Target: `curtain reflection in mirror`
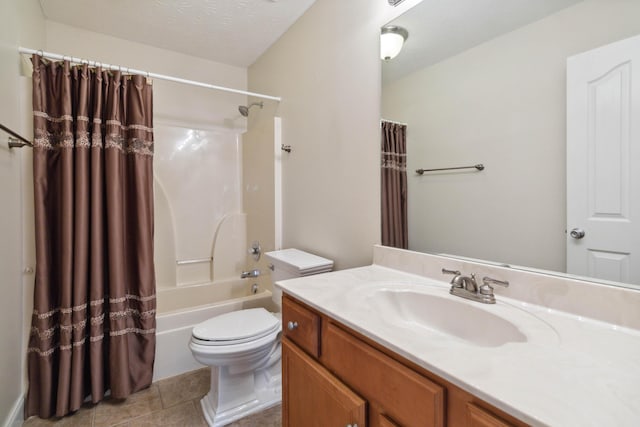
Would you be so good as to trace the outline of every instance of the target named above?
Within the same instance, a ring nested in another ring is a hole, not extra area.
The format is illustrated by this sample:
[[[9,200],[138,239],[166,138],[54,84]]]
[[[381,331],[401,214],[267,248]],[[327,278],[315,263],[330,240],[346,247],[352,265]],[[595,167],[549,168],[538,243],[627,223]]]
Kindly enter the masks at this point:
[[[406,125],[387,121],[381,121],[381,207],[382,229],[382,245],[408,249],[407,193],[406,152]]]

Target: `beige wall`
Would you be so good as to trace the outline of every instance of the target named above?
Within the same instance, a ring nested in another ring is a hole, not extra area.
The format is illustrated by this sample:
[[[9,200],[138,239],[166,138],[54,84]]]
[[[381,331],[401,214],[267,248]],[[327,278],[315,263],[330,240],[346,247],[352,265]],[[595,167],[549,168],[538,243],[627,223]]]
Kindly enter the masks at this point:
[[[23,162],[30,163],[30,152],[26,149],[9,150],[6,145],[7,135],[0,130],[0,202],[2,209],[0,216],[0,289],[2,296],[0,300],[0,347],[0,424],[5,425],[13,415],[21,418],[20,398],[23,391],[23,367],[24,363],[23,318],[25,311],[23,304],[23,280],[28,283],[33,281],[32,275],[23,275],[22,271],[26,264],[23,260],[22,228],[33,228],[28,216],[23,221],[23,189],[30,184],[23,182]],[[30,103],[28,79],[20,76],[20,60],[17,49],[20,44],[42,44],[44,40],[44,21],[37,0],[0,1],[0,16],[4,17],[0,30],[0,122],[28,138],[32,135],[30,115],[25,113]]]
[[[242,154],[243,172],[242,176],[243,190],[243,208],[247,215],[247,248],[251,247],[252,242],[258,241],[263,252],[275,251],[275,199],[274,176],[275,171],[274,156],[274,117],[276,105],[265,103],[265,107],[261,109],[254,107],[250,110],[249,123],[249,130],[242,137]],[[259,269],[264,273],[257,281],[260,285],[271,289],[271,282],[268,275],[268,263],[263,255],[257,263],[251,256],[247,255],[247,269]]]
[[[283,99],[276,113],[282,117],[282,136],[284,144],[291,145],[293,151],[283,159],[283,247],[296,247],[333,259],[337,269],[370,264],[372,257],[372,245],[380,241],[379,172],[380,69],[379,56],[379,27],[416,1],[405,1],[399,8],[391,8],[385,0],[318,0],[249,70],[249,90],[278,95]]]
[[[586,1],[404,78],[383,88],[382,117],[408,123],[409,218],[410,248],[421,251],[442,252],[559,271],[565,269],[565,89],[566,57],[640,33],[640,1]],[[482,173],[447,174],[418,177],[412,172],[418,168],[455,166],[482,163],[487,167]]]

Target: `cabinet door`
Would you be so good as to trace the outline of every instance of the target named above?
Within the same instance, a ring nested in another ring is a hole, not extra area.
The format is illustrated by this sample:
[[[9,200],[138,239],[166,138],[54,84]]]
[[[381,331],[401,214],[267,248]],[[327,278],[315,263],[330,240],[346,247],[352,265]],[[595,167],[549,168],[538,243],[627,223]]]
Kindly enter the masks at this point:
[[[381,415],[380,418],[380,427],[400,427],[400,426],[387,417],[383,415]]]
[[[323,333],[322,351],[322,363],[373,405],[379,406],[380,412],[388,417],[388,423],[392,418],[396,424],[406,427],[443,427],[445,423],[444,415],[445,407],[445,389],[395,360],[370,346],[334,324],[329,322]],[[370,420],[373,426],[383,423],[372,416]]]
[[[509,424],[490,413],[475,405],[471,403],[467,403],[467,423],[468,427],[513,427]]]
[[[287,339],[283,339],[282,346],[283,386],[283,427],[325,427],[330,426],[343,427],[352,426],[365,427],[366,411],[366,402],[357,395],[326,370]]]

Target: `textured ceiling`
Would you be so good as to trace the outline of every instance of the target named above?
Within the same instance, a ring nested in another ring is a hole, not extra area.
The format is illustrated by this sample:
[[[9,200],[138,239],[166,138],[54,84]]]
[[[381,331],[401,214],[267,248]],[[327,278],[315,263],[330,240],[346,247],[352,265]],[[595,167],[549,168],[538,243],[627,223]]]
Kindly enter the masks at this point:
[[[199,57],[235,66],[248,67],[264,53],[316,0],[100,0],[39,0],[46,19],[80,28]]]
[[[491,39],[543,18],[559,10],[570,6],[583,0],[424,0],[396,19],[391,23],[408,29],[409,36],[400,54],[395,58],[382,64],[384,84],[394,81],[418,70],[434,64],[471,48]]]

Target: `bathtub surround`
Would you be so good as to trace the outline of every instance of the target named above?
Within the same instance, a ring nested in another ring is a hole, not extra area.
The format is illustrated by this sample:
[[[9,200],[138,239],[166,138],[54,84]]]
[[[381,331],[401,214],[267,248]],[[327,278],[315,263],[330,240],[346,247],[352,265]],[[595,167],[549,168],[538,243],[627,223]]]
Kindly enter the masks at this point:
[[[88,395],[93,404],[103,399],[108,389],[114,398],[122,399],[151,385],[155,348],[155,278],[153,256],[153,129],[152,84],[142,76],[124,75],[117,71],[111,73],[84,65],[72,67],[68,61],[50,62],[34,54],[33,61],[33,101],[34,133],[33,164],[36,226],[36,273],[31,335],[27,352],[29,385],[25,406],[25,416],[37,415],[42,418],[65,415],[79,409]]]
[[[246,214],[242,213],[241,171],[242,167],[242,137],[237,131],[221,128],[208,128],[192,126],[177,126],[158,119],[155,123],[154,179],[155,245],[156,277],[159,288],[179,287],[238,278],[242,269],[246,267]]]

